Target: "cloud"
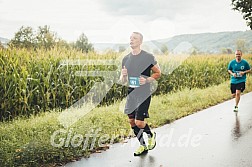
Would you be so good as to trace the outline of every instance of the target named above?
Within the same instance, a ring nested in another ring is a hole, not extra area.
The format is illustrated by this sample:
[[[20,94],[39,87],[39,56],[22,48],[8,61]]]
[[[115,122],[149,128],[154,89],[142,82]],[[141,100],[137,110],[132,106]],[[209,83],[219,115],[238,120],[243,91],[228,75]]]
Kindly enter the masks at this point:
[[[0,0],[0,21],[1,25],[0,29],[1,33],[0,35],[7,38],[12,38],[14,34],[22,25],[27,26],[32,26],[35,30],[38,26],[49,25],[53,31],[56,31],[59,36],[69,41],[77,40],[80,32],[85,33],[92,42],[98,42],[107,41],[105,42],[123,41],[128,42],[129,33],[133,31],[139,31],[143,33],[146,39],[160,39],[169,37],[180,34],[226,31],[242,30],[246,30],[246,24],[241,14],[232,10],[230,4],[230,0],[215,1],[207,0],[139,0],[135,1],[131,0],[124,1],[112,0],[95,0],[91,1],[85,0],[74,0],[70,4],[68,0],[46,0],[42,1],[38,0]]]
[[[170,20],[171,20],[175,19],[177,15],[185,15],[189,13],[195,13],[200,14],[205,11],[206,13],[206,9],[210,10],[210,9],[213,5],[217,5],[208,0],[186,0],[188,1],[180,0],[147,0],[149,1],[141,0],[136,1],[134,0],[121,1],[115,0],[96,0],[101,6],[103,10],[105,10],[112,15],[124,15],[133,16],[137,17],[138,16],[150,21],[161,17],[165,17]]]

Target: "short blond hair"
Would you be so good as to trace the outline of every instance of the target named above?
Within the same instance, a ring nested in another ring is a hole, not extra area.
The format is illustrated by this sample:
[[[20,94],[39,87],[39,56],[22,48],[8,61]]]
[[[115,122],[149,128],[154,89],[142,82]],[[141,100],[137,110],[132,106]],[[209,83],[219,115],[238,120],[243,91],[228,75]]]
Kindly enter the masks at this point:
[[[237,48],[236,52],[240,52],[242,56],[242,51],[238,49]]]

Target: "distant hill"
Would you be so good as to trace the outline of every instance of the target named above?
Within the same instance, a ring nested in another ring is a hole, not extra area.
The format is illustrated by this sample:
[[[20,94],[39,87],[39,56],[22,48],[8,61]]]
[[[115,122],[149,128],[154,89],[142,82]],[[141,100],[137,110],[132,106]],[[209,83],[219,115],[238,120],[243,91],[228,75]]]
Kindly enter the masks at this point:
[[[153,53],[157,52],[161,52],[161,48],[165,46],[168,48],[169,52],[173,52],[187,50],[191,48],[195,48],[198,52],[215,53],[220,53],[223,48],[230,49],[234,51],[236,48],[236,44],[237,40],[245,40],[246,48],[251,49],[252,47],[252,30],[247,31],[240,31],[226,32],[210,33],[190,34],[178,35],[171,38],[160,39],[156,40],[148,41],[144,42],[142,47],[146,50]],[[94,43],[93,45],[96,51],[103,52],[109,50],[113,50],[118,51],[124,49],[129,49],[129,43]],[[9,41],[8,39],[0,37],[0,41],[5,47]]]
[[[237,40],[244,40],[246,45],[246,48],[252,48],[252,31],[250,30],[248,31],[242,31],[224,32],[212,33],[190,34],[178,35],[171,38],[162,39],[144,42],[143,46],[149,51],[152,52],[159,49],[160,50],[164,45],[167,46],[169,51],[173,51],[179,47],[177,46],[182,46],[182,49],[185,45],[188,49],[189,44],[190,46],[198,50],[200,52],[215,53],[219,53],[221,52],[223,48],[228,48],[234,50],[236,49],[236,44]],[[129,44],[122,44],[96,43],[95,45],[94,43],[94,48],[99,51],[103,51],[105,50],[112,49],[118,51],[120,46],[125,48],[129,47]]]
[[[8,41],[9,43],[9,39],[4,38],[0,37],[0,40],[1,44],[5,46],[6,48],[7,46]]]
[[[102,51],[110,50],[114,50],[118,51],[120,47],[126,48],[129,47],[129,44],[122,44],[108,43],[94,43],[93,45],[95,50],[103,52]]]

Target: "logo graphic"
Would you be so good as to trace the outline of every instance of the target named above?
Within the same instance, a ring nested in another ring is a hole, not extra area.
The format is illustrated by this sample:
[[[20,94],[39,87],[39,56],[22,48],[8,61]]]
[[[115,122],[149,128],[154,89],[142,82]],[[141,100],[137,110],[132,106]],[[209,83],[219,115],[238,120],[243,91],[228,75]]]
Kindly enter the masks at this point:
[[[99,71],[95,70],[91,71],[76,71],[75,75],[79,77],[87,76],[98,77],[102,77],[102,81],[96,82],[87,94],[71,106],[63,111],[61,113],[58,118],[59,122],[65,128],[57,131],[58,132],[64,132],[68,129],[80,119],[91,111],[98,106],[114,84],[122,84],[119,79],[121,73],[122,65],[122,61],[123,57],[130,53],[131,49],[129,47],[123,52],[115,59],[109,59],[73,60],[64,60],[59,64],[62,66],[73,66],[77,65],[86,66],[102,66],[100,65],[109,66],[113,66],[118,68],[113,71]],[[177,68],[191,55],[194,50],[193,46],[188,42],[182,42],[175,47],[170,53],[169,55],[161,56],[156,60],[159,62],[165,61],[169,62],[169,65],[159,64],[162,74],[169,75]],[[154,50],[158,50],[162,54],[160,47],[152,42],[148,42],[149,46],[143,43],[142,49],[153,54],[153,49]],[[151,95],[156,91],[158,84],[157,80],[151,83]],[[144,102],[149,96],[149,94],[145,94],[142,99],[138,102],[140,103]],[[138,87],[138,80],[135,78],[133,78],[132,82],[134,86]],[[125,100],[122,100],[118,111],[122,111]],[[134,90],[127,96],[136,94],[137,92]],[[55,135],[50,137],[52,137],[52,142],[54,139]],[[152,50],[148,50],[152,48]],[[136,108],[132,108],[133,110]]]

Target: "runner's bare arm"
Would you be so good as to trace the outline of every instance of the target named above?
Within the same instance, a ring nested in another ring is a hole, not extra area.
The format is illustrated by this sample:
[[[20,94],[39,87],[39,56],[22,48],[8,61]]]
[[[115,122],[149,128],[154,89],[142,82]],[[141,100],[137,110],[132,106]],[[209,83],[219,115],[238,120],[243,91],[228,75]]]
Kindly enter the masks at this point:
[[[236,77],[236,74],[234,73],[230,70],[228,70],[228,73],[233,76]]]
[[[121,71],[120,80],[120,81],[123,85],[127,84],[128,80],[128,75],[126,67],[124,66]]]
[[[160,79],[161,74],[161,70],[158,64],[154,65],[151,69],[153,73],[150,78],[149,76],[146,80],[147,83],[149,83],[158,79],[159,77]]]

